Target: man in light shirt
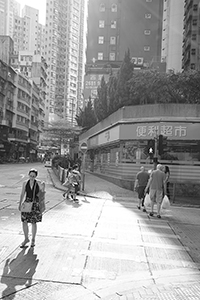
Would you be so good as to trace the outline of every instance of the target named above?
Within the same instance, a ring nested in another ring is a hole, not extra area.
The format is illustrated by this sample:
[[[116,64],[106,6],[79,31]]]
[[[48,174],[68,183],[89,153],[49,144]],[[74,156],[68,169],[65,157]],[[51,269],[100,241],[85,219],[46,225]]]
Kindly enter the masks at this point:
[[[160,211],[163,198],[166,193],[166,188],[165,181],[166,177],[164,172],[162,170],[162,165],[160,164],[158,164],[156,170],[152,171],[149,181],[145,189],[145,192],[149,191],[148,190],[149,187],[150,189],[151,209],[151,211],[149,215],[152,216],[154,215],[154,204],[156,201],[157,205],[157,218],[161,218]]]

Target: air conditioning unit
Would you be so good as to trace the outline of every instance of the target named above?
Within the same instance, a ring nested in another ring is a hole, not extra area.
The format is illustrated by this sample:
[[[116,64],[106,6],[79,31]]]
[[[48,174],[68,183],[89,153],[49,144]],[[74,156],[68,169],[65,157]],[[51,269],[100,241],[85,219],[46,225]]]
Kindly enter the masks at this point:
[[[137,62],[138,58],[136,57],[132,57],[131,60],[132,63],[137,64]]]
[[[137,62],[138,65],[143,65],[144,59],[143,57],[138,57]]]

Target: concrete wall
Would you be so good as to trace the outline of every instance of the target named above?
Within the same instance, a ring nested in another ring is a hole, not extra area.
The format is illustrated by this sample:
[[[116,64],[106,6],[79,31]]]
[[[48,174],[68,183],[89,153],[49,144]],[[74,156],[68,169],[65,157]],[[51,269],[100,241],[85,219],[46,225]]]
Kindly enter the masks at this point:
[[[155,121],[162,121],[166,120],[171,121],[186,121],[190,122],[192,121],[200,123],[200,105],[196,104],[153,104],[151,105],[146,105],[128,106],[121,108],[117,111],[112,114],[108,117],[97,124],[79,137],[80,145],[84,141],[91,136],[96,134],[106,129],[111,127],[120,121],[130,121],[135,122],[143,120],[143,122],[152,120]]]

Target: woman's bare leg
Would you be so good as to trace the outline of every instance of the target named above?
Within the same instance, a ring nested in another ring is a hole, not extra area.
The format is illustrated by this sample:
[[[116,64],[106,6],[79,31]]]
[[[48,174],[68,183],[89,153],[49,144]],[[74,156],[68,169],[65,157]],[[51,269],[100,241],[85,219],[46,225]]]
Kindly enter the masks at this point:
[[[22,225],[24,236],[24,240],[20,246],[21,248],[25,247],[25,245],[29,242],[29,238],[28,234],[29,236],[29,231],[28,224],[25,220],[23,223],[22,221]]]
[[[32,225],[32,237],[31,246],[34,246],[35,244],[35,239],[37,231],[37,225],[38,224],[34,223]]]

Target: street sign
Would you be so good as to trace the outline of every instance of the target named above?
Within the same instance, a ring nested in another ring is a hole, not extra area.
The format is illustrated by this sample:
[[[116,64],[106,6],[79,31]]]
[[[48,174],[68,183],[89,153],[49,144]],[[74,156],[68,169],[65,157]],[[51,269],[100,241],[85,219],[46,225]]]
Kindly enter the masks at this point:
[[[85,142],[83,142],[80,147],[80,150],[84,153],[86,153],[88,146],[87,148],[87,143]]]

